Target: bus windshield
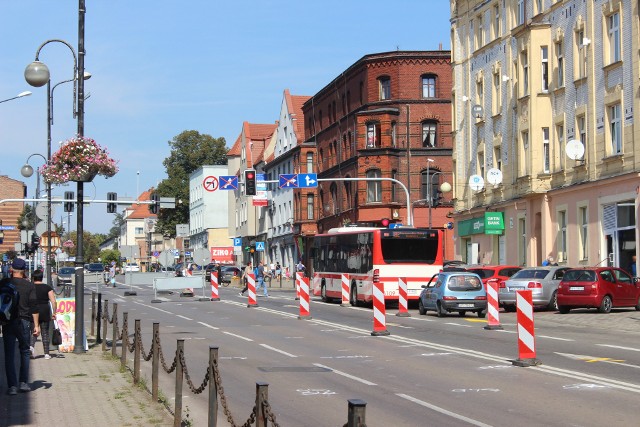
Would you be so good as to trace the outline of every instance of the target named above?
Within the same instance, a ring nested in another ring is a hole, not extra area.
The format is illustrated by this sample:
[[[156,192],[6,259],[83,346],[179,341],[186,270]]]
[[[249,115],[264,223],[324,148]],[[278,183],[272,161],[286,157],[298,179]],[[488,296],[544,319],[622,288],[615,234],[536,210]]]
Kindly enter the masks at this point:
[[[403,230],[401,231],[384,231],[381,235],[381,252],[385,263],[422,263],[431,264],[435,263],[438,256],[438,252],[439,240],[437,234],[426,233],[423,231],[416,231]]]

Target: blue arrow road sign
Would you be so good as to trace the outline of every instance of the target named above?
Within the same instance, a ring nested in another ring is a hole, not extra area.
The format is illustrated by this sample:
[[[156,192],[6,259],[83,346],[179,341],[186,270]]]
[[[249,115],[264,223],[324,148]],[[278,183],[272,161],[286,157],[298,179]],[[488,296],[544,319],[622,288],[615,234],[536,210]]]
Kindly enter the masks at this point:
[[[236,176],[219,176],[219,189],[222,190],[237,190],[238,188],[238,177]]]
[[[294,174],[280,174],[279,177],[279,188],[298,188],[298,175]]]
[[[238,237],[233,239],[233,246],[238,247],[242,246],[242,238]]]
[[[298,181],[299,179],[298,187],[301,188],[310,188],[317,187],[318,185],[317,178],[317,174],[311,173],[309,174],[298,174]]]
[[[263,251],[265,250],[265,246],[264,242],[256,242],[256,251]]]

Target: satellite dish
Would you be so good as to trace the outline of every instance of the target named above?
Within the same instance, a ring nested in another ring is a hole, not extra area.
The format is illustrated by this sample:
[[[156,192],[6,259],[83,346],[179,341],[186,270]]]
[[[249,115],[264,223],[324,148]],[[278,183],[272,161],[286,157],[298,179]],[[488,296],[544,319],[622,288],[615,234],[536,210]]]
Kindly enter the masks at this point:
[[[491,184],[495,186],[500,184],[501,182],[502,184],[503,176],[502,171],[496,168],[492,168],[487,171],[487,181]]]
[[[484,187],[484,179],[479,175],[472,175],[469,179],[469,185],[473,191],[481,191]]]
[[[580,140],[573,139],[567,142],[565,150],[568,157],[573,160],[579,160],[583,158],[585,150],[584,146]]]

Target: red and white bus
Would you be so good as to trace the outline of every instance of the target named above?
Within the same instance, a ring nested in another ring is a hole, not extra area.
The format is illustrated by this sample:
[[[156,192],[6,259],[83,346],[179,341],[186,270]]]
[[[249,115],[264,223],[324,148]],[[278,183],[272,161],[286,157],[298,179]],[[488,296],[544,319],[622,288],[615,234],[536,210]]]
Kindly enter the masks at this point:
[[[320,296],[326,301],[334,299],[341,300],[342,294],[342,274],[348,274],[350,288],[349,298],[352,305],[373,302],[373,284],[378,281],[384,283],[385,300],[398,300],[398,278],[406,278],[409,300],[417,300],[424,284],[435,274],[443,269],[443,231],[434,229],[406,228],[343,227],[331,229],[328,233],[315,236],[311,255],[313,259],[313,270],[312,287],[314,296]]]

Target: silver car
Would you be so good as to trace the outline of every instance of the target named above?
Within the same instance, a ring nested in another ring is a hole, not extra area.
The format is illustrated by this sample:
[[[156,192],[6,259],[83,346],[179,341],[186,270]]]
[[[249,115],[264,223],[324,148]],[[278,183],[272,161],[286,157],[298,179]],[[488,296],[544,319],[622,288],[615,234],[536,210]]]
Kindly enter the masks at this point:
[[[499,304],[504,307],[505,311],[512,312],[516,310],[516,291],[521,290],[532,290],[533,305],[536,307],[542,307],[552,310],[557,310],[557,288],[565,272],[569,267],[548,266],[550,267],[538,267],[524,268],[499,285]]]

